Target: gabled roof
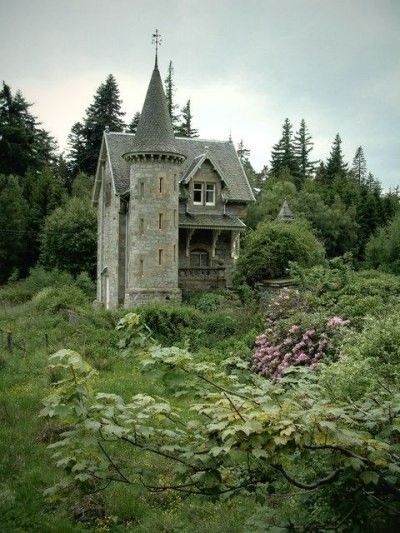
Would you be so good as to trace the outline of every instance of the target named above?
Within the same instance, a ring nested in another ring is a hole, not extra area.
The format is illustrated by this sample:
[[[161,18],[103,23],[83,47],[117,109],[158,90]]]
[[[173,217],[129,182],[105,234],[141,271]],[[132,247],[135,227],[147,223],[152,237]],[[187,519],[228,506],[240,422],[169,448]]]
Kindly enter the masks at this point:
[[[194,160],[204,155],[208,146],[208,155],[217,166],[223,176],[226,185],[224,193],[227,200],[235,202],[251,202],[255,200],[246,176],[238,158],[233,144],[228,141],[220,141],[195,138],[184,138],[176,137],[175,141],[178,152],[187,157],[180,168],[182,177],[186,175],[189,168],[194,164]],[[130,163],[123,159],[122,155],[135,149],[134,146],[135,134],[105,132],[102,146],[106,152],[109,161],[116,194],[120,195],[129,192],[130,183],[129,178]],[[99,174],[99,169],[96,179],[97,190],[94,191],[94,202],[98,194]]]
[[[192,164],[189,165],[180,180],[182,184],[187,184],[191,179],[197,172],[206,160],[210,161],[212,165],[219,175],[222,180],[226,183],[226,180],[224,176],[223,172],[219,167],[219,166],[214,159],[214,157],[210,155],[208,151],[208,146],[207,151],[204,153],[194,158]]]
[[[177,149],[171,121],[162,82],[158,68],[156,63],[153,71],[140,117],[134,142],[133,152],[148,152],[152,153],[156,152],[177,153]]]

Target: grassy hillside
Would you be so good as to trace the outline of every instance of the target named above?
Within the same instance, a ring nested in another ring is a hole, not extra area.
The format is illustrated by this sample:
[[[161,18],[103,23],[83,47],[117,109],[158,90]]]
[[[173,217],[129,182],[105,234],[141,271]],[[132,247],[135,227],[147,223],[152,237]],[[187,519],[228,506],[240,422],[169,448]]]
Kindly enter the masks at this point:
[[[0,361],[0,520],[2,531],[81,531],[89,527],[94,531],[199,531],[228,532],[241,531],[255,504],[248,497],[229,502],[215,503],[196,497],[188,498],[175,493],[151,494],[139,487],[127,487],[115,484],[93,498],[71,497],[64,501],[57,497],[47,498],[42,492],[62,478],[62,472],[55,468],[47,444],[57,439],[60,429],[57,424],[44,421],[38,415],[42,407],[41,401],[50,389],[50,383],[58,378],[47,371],[48,354],[66,347],[80,352],[98,371],[98,386],[100,390],[119,394],[127,398],[139,392],[168,395],[162,384],[144,377],[137,371],[130,358],[123,358],[116,345],[119,338],[114,326],[124,311],[112,312],[91,309],[89,297],[85,297],[79,288],[62,284],[66,280],[46,280],[31,290],[30,282],[11,285],[0,291],[0,329],[3,333]],[[214,361],[223,358],[231,351],[245,349],[254,335],[261,325],[260,317],[246,309],[239,307],[237,301],[226,302],[224,297],[212,297],[199,302],[197,309],[193,306],[170,308],[167,314],[152,312],[151,306],[146,309],[148,316],[153,316],[152,326],[158,329],[160,341],[188,342],[200,349],[204,358]],[[160,477],[167,474],[168,466],[152,457],[143,457],[138,460],[156,461],[155,467],[160,469]],[[7,330],[12,333],[13,351],[6,350]],[[43,283],[52,281],[59,288],[44,288],[35,293]],[[126,450],[126,461],[132,460],[132,452]],[[24,303],[9,303],[16,300],[29,300]],[[180,407],[185,409],[185,402],[181,401]]]

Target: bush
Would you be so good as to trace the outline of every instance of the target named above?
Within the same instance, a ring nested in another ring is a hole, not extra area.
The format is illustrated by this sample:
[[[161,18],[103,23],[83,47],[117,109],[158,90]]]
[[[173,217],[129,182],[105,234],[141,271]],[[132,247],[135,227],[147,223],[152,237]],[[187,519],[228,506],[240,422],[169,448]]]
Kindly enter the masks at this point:
[[[48,287],[43,289],[33,297],[32,301],[35,307],[40,311],[54,313],[64,309],[70,309],[75,310],[87,306],[88,302],[87,297],[82,290],[75,286],[65,286],[61,287]]]
[[[42,267],[36,267],[31,270],[29,276],[22,280],[10,282],[10,283],[0,290],[0,303],[19,304],[29,301],[33,296],[45,287],[58,287],[68,285],[73,282],[73,278],[69,273],[60,271],[56,269],[50,270],[46,270]]]
[[[30,273],[27,278],[9,283],[0,290],[0,303],[16,305],[29,301],[32,297],[43,289],[47,287],[57,288],[71,285],[75,285],[85,293],[89,297],[93,297],[95,292],[95,285],[86,272],[81,272],[75,280],[70,273],[56,269],[47,270],[41,266],[30,269]]]
[[[71,198],[66,204],[58,208],[46,218],[43,230],[40,237],[41,245],[40,261],[45,267],[66,269],[75,276],[84,270],[94,277],[96,263],[97,221],[95,210],[91,207],[87,199]]]
[[[178,342],[182,339],[185,329],[202,327],[203,318],[201,312],[189,306],[183,305],[175,305],[159,303],[149,303],[137,308],[136,311],[142,318],[144,322],[150,329],[155,338],[164,344],[171,345]]]
[[[309,267],[321,262],[324,257],[324,247],[305,224],[300,222],[289,223],[275,222],[267,222],[258,226],[256,230],[248,235],[243,251],[237,263],[238,278],[254,286],[255,282],[270,278],[278,278],[287,276],[290,262],[296,262],[302,266]]]
[[[222,294],[214,293],[204,293],[199,296],[194,303],[194,306],[198,309],[203,312],[207,312],[214,311],[221,308],[226,302],[226,298]]]
[[[396,274],[400,274],[400,212],[387,226],[379,229],[369,240],[366,246],[365,257],[367,266],[379,269]]]

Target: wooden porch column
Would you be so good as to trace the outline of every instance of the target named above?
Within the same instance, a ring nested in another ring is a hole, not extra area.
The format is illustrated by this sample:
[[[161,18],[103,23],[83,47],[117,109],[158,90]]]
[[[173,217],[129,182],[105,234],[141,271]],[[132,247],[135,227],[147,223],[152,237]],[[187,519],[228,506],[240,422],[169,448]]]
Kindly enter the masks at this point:
[[[212,235],[212,243],[211,254],[212,258],[214,258],[216,254],[216,247],[218,239],[221,233],[221,231],[219,230],[213,230]]]
[[[196,229],[189,229],[187,233],[186,244],[186,257],[189,257],[190,253],[190,243],[195,230]]]
[[[240,231],[232,231],[231,234],[231,258],[235,260],[237,260],[239,256],[240,235]]]

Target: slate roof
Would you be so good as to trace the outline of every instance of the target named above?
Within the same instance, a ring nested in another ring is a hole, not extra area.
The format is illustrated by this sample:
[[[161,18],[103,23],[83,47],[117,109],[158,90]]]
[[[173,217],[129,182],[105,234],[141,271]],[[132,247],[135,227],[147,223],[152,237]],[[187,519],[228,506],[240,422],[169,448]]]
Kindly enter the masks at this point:
[[[208,214],[190,214],[187,213],[183,214],[179,214],[179,227],[188,228],[201,228],[208,229],[206,228],[219,229],[236,229],[238,230],[245,229],[245,225],[238,217],[230,215]]]
[[[152,153],[157,152],[177,153],[177,149],[171,121],[161,78],[157,65],[154,68],[147,92],[137,129],[132,152],[148,152]]]
[[[221,141],[193,138],[185,138],[175,137],[175,143],[177,152],[187,157],[181,166],[182,180],[194,163],[195,158],[199,158],[207,152],[210,159],[215,162],[222,174],[226,185],[224,195],[228,201],[239,202],[251,202],[255,200],[246,176],[238,158],[233,144],[229,141]],[[111,167],[116,193],[123,194],[129,191],[129,163],[123,159],[121,155],[135,150],[135,135],[130,133],[121,133],[105,132],[104,139]]]
[[[290,208],[286,199],[285,199],[283,204],[280,210],[277,218],[280,220],[286,221],[290,221],[294,220],[294,215]]]

